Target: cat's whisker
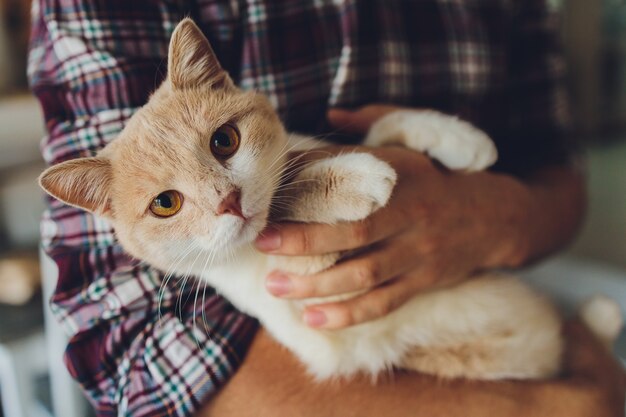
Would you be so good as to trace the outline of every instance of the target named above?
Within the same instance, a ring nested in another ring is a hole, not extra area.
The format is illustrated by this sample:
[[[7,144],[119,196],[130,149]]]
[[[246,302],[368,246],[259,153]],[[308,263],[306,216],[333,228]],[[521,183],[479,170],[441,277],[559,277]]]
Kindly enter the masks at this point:
[[[204,263],[200,277],[204,275],[207,267],[210,263],[212,265],[214,255],[216,251],[212,249],[207,255]],[[194,330],[196,327],[196,305],[198,297],[200,287],[198,283],[194,300],[193,313],[193,317],[192,321]],[[201,307],[202,309],[203,321],[205,317],[204,312],[204,308],[205,304],[204,303],[205,299],[204,295],[206,288],[206,280],[199,278],[198,281],[202,281],[204,284],[202,304]],[[206,321],[204,321],[205,330],[206,332]]]
[[[208,284],[205,280],[204,283],[202,295],[202,307],[201,311],[202,315],[202,319],[205,332],[206,333],[208,338],[211,339],[211,336],[209,328],[207,323],[206,316],[205,307],[206,309],[206,289],[208,285]]]
[[[316,153],[320,153],[324,156],[329,157],[333,155],[333,154],[327,151],[317,150],[310,151],[304,152],[287,161],[282,171],[288,171],[290,170],[295,171],[299,166],[296,164],[310,164],[314,163],[318,161],[317,159],[313,160],[305,159],[305,157],[310,156]]]
[[[294,179],[298,177],[296,176],[291,179],[292,180],[287,181],[284,177],[279,177],[272,181],[272,185],[274,188],[282,185],[286,185],[290,184],[294,182],[294,180],[297,181],[303,180],[305,178],[298,179],[300,180],[296,180]]]
[[[297,142],[292,145],[287,149],[285,149],[289,146],[289,141],[286,141],[282,148],[281,149],[278,153],[278,155],[274,160],[266,169],[266,171],[268,171],[280,161],[281,161],[282,157],[286,155],[298,145],[298,143]]]
[[[206,304],[205,298],[206,294],[206,289],[209,283],[205,281],[205,283],[203,291],[203,296],[202,313],[203,321],[205,328],[205,330],[210,340],[212,336],[211,337],[210,329],[207,323],[206,318],[205,310]],[[218,251],[214,250],[210,253],[210,259],[209,264],[212,265],[214,260],[217,253],[217,252]],[[204,272],[203,270],[203,274],[204,276]]]
[[[294,201],[299,201],[302,199],[301,198],[293,194],[289,194],[285,192],[291,189],[287,188],[285,189],[281,189],[282,192],[280,194],[276,194],[272,197],[272,201],[280,201],[284,199],[288,199]]]
[[[192,333],[193,333],[197,348],[200,349],[200,345],[196,332],[197,327],[196,326],[196,308],[200,286],[200,280],[196,276],[195,281],[196,288],[195,293],[194,300],[192,308]]]
[[[161,308],[165,291],[165,289],[173,275],[175,270],[178,265],[194,248],[194,242],[190,242],[186,250],[180,252],[182,253],[176,257],[164,275],[159,289],[158,298],[158,307],[159,321],[162,316]]]
[[[280,187],[289,186],[305,182],[316,182],[321,183],[322,181],[321,179],[317,178],[304,178],[299,180],[291,181],[291,182],[280,185],[278,186]]]
[[[297,172],[316,162],[316,161],[303,160],[304,157],[314,152],[321,152],[330,155],[330,153],[326,151],[315,151],[304,152],[288,161],[283,166],[275,166],[277,162],[282,160],[284,154],[291,151],[295,145],[293,146],[281,153],[269,166],[264,168],[260,175],[265,178],[272,178],[272,185],[275,187],[282,183],[289,183],[288,178]],[[275,167],[277,169],[273,170],[271,169]]]
[[[193,250],[196,248],[196,244],[193,243],[195,242],[189,242],[186,249],[184,251],[180,251],[180,252],[176,248],[176,252],[178,252],[179,252],[179,253],[174,260],[168,269],[165,274],[165,276],[171,276],[175,271],[178,265],[182,260],[185,257]]]
[[[275,190],[278,191],[291,188],[298,184],[307,183],[309,182],[322,183],[319,179],[312,178],[310,179],[305,179],[299,180],[292,182],[287,183],[277,186]]]
[[[183,310],[182,305],[183,307],[182,298],[183,294],[188,278],[189,280],[189,275],[185,274],[179,278],[177,284],[179,288],[178,293],[176,300],[175,308],[174,309],[181,322],[183,321]],[[181,283],[182,280],[182,285]]]
[[[281,195],[277,195],[272,198],[272,206],[274,203],[281,202],[299,202],[300,200],[301,199],[296,196],[292,195],[283,194]]]
[[[313,154],[319,152],[330,155],[329,151],[313,150],[308,150],[310,151],[305,151],[290,159],[286,161],[285,167],[288,168],[294,163],[299,161],[305,157]],[[270,166],[272,166],[278,162],[284,156],[290,152],[296,147],[294,145],[281,154]],[[310,160],[305,162],[311,162]]]
[[[183,306],[189,301],[190,293],[187,298],[183,304],[182,298],[184,293],[184,289],[189,279],[194,279],[190,277],[192,277],[193,271],[195,264],[202,253],[201,249],[197,254],[192,263],[188,267],[186,272],[184,276],[183,282],[179,294],[178,301],[178,305],[180,316],[181,321],[183,321],[183,317],[182,314],[183,310]]]
[[[298,203],[299,199],[295,197],[289,196],[281,196],[281,198],[278,198],[272,201],[272,207],[273,207],[278,204],[285,205],[293,205]]]
[[[285,209],[290,210],[297,207],[297,205],[286,202],[278,202],[272,205],[273,208]]]
[[[279,181],[285,183],[289,182],[289,179],[297,176],[297,173],[302,171],[309,166],[319,162],[319,159],[313,160],[303,159],[305,155],[302,154],[288,162],[282,169],[279,176],[277,175]],[[332,154],[328,154],[329,156]]]
[[[265,178],[270,177],[274,177],[275,175],[284,171],[284,166],[276,165],[278,162],[282,162],[284,157],[295,148],[299,143],[295,142],[287,148],[289,144],[288,140],[283,146],[276,157],[275,157],[273,162],[268,166],[263,168],[263,171],[261,171],[261,176]],[[276,172],[271,171],[275,166],[277,167]]]
[[[169,282],[174,275],[177,269],[179,264],[184,261],[189,254],[200,245],[196,242],[190,242],[187,249],[181,255],[177,257],[168,270],[167,274],[166,272],[164,283],[163,281],[162,285],[163,290],[169,283]],[[162,296],[159,302],[159,310],[162,304]],[[173,309],[176,310],[176,304]],[[161,296],[165,293],[161,292]],[[180,282],[180,276],[178,280]]]
[[[274,203],[285,202],[296,203],[300,201],[301,199],[295,195],[281,194],[282,195],[277,195],[273,196],[272,201],[272,207]]]

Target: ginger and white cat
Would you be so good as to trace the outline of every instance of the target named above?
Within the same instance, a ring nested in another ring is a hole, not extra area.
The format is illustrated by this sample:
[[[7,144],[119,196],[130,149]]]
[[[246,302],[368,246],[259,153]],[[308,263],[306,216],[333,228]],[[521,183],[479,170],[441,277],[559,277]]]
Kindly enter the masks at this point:
[[[515,278],[501,274],[484,274],[450,288],[422,292],[383,318],[341,330],[326,331],[309,328],[301,321],[302,306],[324,300],[293,301],[275,298],[265,290],[264,278],[274,267],[298,273],[313,273],[336,263],[341,254],[312,257],[276,257],[256,252],[250,244],[265,227],[273,204],[286,220],[330,223],[361,220],[388,202],[397,177],[392,167],[368,153],[344,154],[312,163],[298,173],[289,186],[279,186],[287,164],[286,149],[313,149],[321,144],[314,140],[287,134],[268,100],[257,93],[240,91],[221,68],[205,37],[190,19],[185,19],[177,26],[170,43],[167,79],[129,122],[119,137],[94,157],[68,161],[47,169],[39,179],[44,190],[70,205],[81,207],[111,221],[121,244],[132,255],[160,269],[183,275],[191,273],[213,286],[242,311],[258,318],[268,331],[305,363],[310,372],[319,379],[365,372],[374,375],[397,366],[442,376],[487,379],[548,377],[559,370],[562,346],[560,317],[545,299]],[[449,168],[467,171],[483,170],[497,159],[494,145],[483,132],[455,118],[431,111],[398,111],[383,118],[372,127],[364,145],[379,146],[393,142],[426,153]],[[597,300],[590,311],[590,322],[603,322],[607,342],[614,337],[621,323],[620,313],[609,301]]]

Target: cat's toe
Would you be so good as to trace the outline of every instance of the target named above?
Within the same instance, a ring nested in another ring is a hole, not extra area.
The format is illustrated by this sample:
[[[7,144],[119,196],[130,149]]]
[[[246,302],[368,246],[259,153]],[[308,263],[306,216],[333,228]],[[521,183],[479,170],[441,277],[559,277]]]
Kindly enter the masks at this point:
[[[359,183],[358,189],[354,195],[355,201],[355,206],[359,206],[358,215],[358,219],[364,218],[386,205],[391,197],[396,181],[396,173],[388,164],[377,159],[374,163],[370,165],[371,170],[366,174],[364,174],[364,180]]]

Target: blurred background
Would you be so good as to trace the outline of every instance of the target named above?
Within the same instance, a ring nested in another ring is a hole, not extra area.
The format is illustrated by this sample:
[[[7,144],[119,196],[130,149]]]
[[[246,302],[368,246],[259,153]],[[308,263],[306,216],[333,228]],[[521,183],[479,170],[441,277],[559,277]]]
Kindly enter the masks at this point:
[[[43,118],[38,105],[28,91],[25,74],[30,0],[0,0],[0,400],[5,417],[58,416],[86,416],[65,373],[61,360],[64,341],[61,331],[49,321],[45,323],[44,300],[54,284],[54,270],[44,261],[45,279],[41,279],[38,251],[39,218],[44,207],[42,195],[36,184],[36,177],[44,167],[37,147],[44,134]],[[562,34],[569,66],[569,86],[577,134],[586,146],[590,203],[587,222],[577,241],[562,255],[529,269],[526,273],[527,278],[544,287],[567,306],[589,293],[606,292],[618,299],[626,312],[626,3],[622,0],[550,0],[551,6],[562,10]],[[626,357],[626,345],[622,337],[617,353]]]

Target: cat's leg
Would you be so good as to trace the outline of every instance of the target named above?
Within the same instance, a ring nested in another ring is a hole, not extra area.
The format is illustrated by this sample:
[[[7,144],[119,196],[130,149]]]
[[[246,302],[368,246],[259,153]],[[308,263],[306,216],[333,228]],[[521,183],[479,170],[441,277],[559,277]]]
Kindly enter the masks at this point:
[[[497,150],[491,139],[482,131],[472,125],[453,116],[430,110],[400,110],[391,113],[378,120],[371,128],[364,142],[366,146],[376,147],[391,144],[398,144],[425,153],[440,162],[449,169],[467,171],[478,171],[487,168],[497,160]]]
[[[402,368],[433,375],[443,378],[463,378],[481,380],[520,379],[541,379],[553,376],[558,372],[560,364],[558,360],[545,361],[545,357],[537,356],[537,362],[522,363],[516,352],[525,348],[524,343],[511,343],[511,335],[505,333],[481,336],[464,343],[445,346],[416,347],[403,359]],[[546,354],[555,359],[555,353],[560,347],[555,343],[547,347]]]
[[[492,380],[508,378],[523,379],[547,378],[558,372],[563,344],[561,333],[561,319],[551,304],[520,281],[511,277],[489,274],[473,279],[456,287],[418,297],[410,302],[402,320],[413,322],[402,336],[403,340],[416,340],[403,359],[401,367],[446,378],[462,378]]]

